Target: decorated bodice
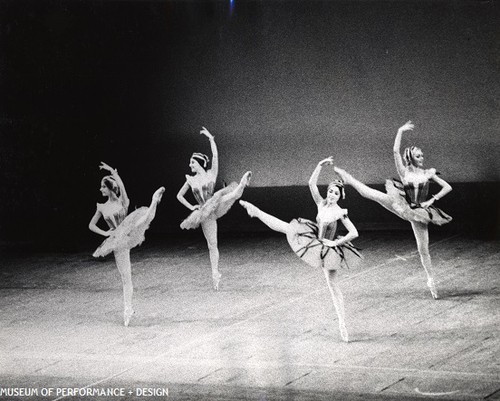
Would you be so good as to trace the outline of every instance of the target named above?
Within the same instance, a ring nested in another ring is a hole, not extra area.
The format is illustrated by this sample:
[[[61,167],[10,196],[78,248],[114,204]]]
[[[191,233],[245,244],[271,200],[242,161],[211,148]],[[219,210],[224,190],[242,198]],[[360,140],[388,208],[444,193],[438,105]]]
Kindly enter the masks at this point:
[[[116,229],[121,223],[127,215],[127,208],[123,206],[120,202],[107,202],[103,204],[97,204],[97,208],[101,213],[104,219],[108,225],[110,229]]]
[[[407,171],[403,179],[403,187],[405,194],[406,201],[411,205],[419,206],[419,205],[427,200],[428,197],[430,178],[436,174],[436,169],[429,169],[419,173],[411,172]]]
[[[191,188],[194,197],[198,204],[202,205],[213,196],[214,192],[215,184],[215,180],[210,179],[204,182],[200,182],[200,180],[196,180],[193,176],[186,176],[187,181]]]
[[[321,203],[318,206],[318,213],[316,217],[316,221],[318,225],[318,239],[325,239],[334,240],[337,228],[337,223],[340,218],[347,216],[347,209],[342,209],[339,207],[329,207]]]

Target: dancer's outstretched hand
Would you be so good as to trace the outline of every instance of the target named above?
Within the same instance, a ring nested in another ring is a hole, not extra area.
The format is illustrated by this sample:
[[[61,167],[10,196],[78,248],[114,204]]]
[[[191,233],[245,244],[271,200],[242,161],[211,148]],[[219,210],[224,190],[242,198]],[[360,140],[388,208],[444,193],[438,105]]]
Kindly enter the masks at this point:
[[[213,138],[213,135],[204,127],[203,126],[201,131],[200,129],[200,134],[207,136],[209,138]]]
[[[318,163],[318,164],[322,166],[327,165],[332,165],[333,163],[333,156],[331,156],[329,157],[325,159],[324,159]]]
[[[403,132],[406,131],[413,130],[414,128],[414,124],[410,121],[409,121],[404,124],[404,125],[399,128],[399,131]]]
[[[112,173],[115,172],[116,172],[116,170],[112,168],[112,167],[107,164],[103,162],[101,162],[100,166],[99,164],[99,169],[104,170],[106,170]]]

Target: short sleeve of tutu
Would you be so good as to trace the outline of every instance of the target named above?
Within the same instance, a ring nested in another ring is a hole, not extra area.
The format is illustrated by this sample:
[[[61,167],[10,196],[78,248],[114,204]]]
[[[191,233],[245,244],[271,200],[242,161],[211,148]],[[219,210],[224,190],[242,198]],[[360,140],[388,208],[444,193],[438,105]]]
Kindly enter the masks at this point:
[[[426,175],[428,179],[430,179],[436,175],[437,173],[435,168],[431,168],[431,169],[426,170]]]

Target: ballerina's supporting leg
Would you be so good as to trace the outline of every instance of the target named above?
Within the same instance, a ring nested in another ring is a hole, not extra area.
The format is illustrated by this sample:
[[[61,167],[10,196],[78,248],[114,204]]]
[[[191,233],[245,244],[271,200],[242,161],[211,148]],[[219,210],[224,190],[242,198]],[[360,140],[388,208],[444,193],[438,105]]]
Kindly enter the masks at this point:
[[[127,326],[129,325],[130,319],[133,313],[132,301],[133,293],[133,287],[131,274],[130,249],[126,249],[124,250],[114,251],[115,261],[121,277],[123,288],[124,312],[124,325]]]
[[[435,285],[433,275],[433,271],[431,259],[429,251],[429,243],[428,226],[425,224],[417,222],[411,222],[411,224],[415,237],[417,243],[417,247],[420,257],[422,265],[423,266],[427,276],[427,284],[429,288],[434,299],[438,299],[438,294]]]
[[[213,286],[215,290],[219,290],[219,284],[221,275],[218,269],[219,255],[218,245],[217,238],[217,221],[214,219],[208,219],[201,223],[202,230],[206,239],[209,251],[209,255],[211,263]]]
[[[332,299],[339,321],[339,327],[341,336],[344,342],[348,342],[348,335],[347,330],[345,324],[345,316],[344,301],[342,293],[338,285],[337,280],[337,273],[335,270],[331,270],[323,269],[331,295]]]
[[[255,217],[259,219],[270,228],[275,231],[280,232],[286,234],[289,228],[289,223],[281,220],[269,214],[264,212],[252,204],[248,202],[244,201],[239,201],[240,205],[244,207],[247,211],[250,217]]]
[[[362,196],[368,199],[375,201],[384,207],[392,211],[391,203],[392,202],[389,196],[385,193],[374,189],[369,187],[353,177],[348,173],[344,170],[336,167],[334,169],[336,173],[340,176],[345,183],[350,185]]]

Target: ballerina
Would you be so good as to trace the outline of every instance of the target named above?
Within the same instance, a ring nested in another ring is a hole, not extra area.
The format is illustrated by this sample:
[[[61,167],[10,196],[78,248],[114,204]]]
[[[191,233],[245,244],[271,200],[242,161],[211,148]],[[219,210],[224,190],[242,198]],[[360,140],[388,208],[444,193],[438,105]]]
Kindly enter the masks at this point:
[[[319,175],[323,166],[333,164],[333,158],[329,157],[319,162],[312,174],[309,181],[310,192],[317,206],[317,212],[316,223],[306,219],[295,219],[288,223],[264,212],[251,203],[240,200],[239,202],[247,211],[250,217],[256,217],[273,230],[286,234],[290,246],[295,253],[310,266],[322,268],[324,273],[336,312],[338,317],[340,333],[343,340],[348,343],[348,335],[345,323],[345,312],[343,295],[338,284],[338,278],[337,269],[348,266],[348,261],[352,256],[361,257],[357,250],[350,242],[359,236],[357,230],[347,215],[347,209],[341,209],[337,201],[345,196],[343,183],[337,179],[328,185],[326,200],[320,195],[317,185]],[[336,230],[338,221],[342,222],[348,232],[344,237],[336,236]]]
[[[334,170],[338,173],[345,183],[351,185],[364,197],[375,201],[401,218],[410,222],[414,233],[421,262],[427,276],[427,284],[434,299],[440,298],[435,285],[431,260],[429,252],[429,245],[428,224],[444,225],[453,219],[433,204],[453,189],[446,181],[437,176],[435,168],[423,169],[423,153],[421,149],[414,146],[405,148],[402,157],[400,152],[402,133],[414,130],[414,125],[410,120],[398,129],[393,149],[396,168],[401,181],[393,180],[386,180],[386,193],[370,188],[353,177],[342,169],[335,166]],[[441,190],[427,200],[430,180],[441,186]]]
[[[203,126],[200,134],[205,135],[210,141],[212,156],[211,168],[207,169],[209,157],[200,153],[193,153],[190,160],[189,166],[194,175],[186,175],[186,180],[177,195],[177,200],[193,212],[179,225],[183,229],[194,229],[201,225],[208,246],[211,265],[213,288],[218,291],[221,277],[218,266],[219,260],[219,253],[217,239],[217,219],[226,214],[237,199],[241,197],[245,188],[249,183],[252,173],[249,171],[245,173],[238,184],[234,182],[214,193],[214,189],[218,173],[218,152],[214,136]],[[184,198],[190,187],[198,205],[193,205]]]
[[[124,314],[124,325],[128,326],[134,311],[132,306],[133,288],[131,272],[130,250],[144,241],[144,235],[155,215],[157,207],[166,188],[161,187],[154,193],[150,207],[141,207],[127,216],[128,208],[130,202],[123,183],[117,171],[102,161],[99,168],[111,173],[101,180],[100,192],[109,199],[104,203],[97,203],[96,211],[89,224],[89,229],[98,234],[107,237],[92,255],[96,257],[102,257],[114,252],[115,261],[121,277],[123,288]],[[102,216],[110,228],[106,231],[101,229],[96,225]]]

